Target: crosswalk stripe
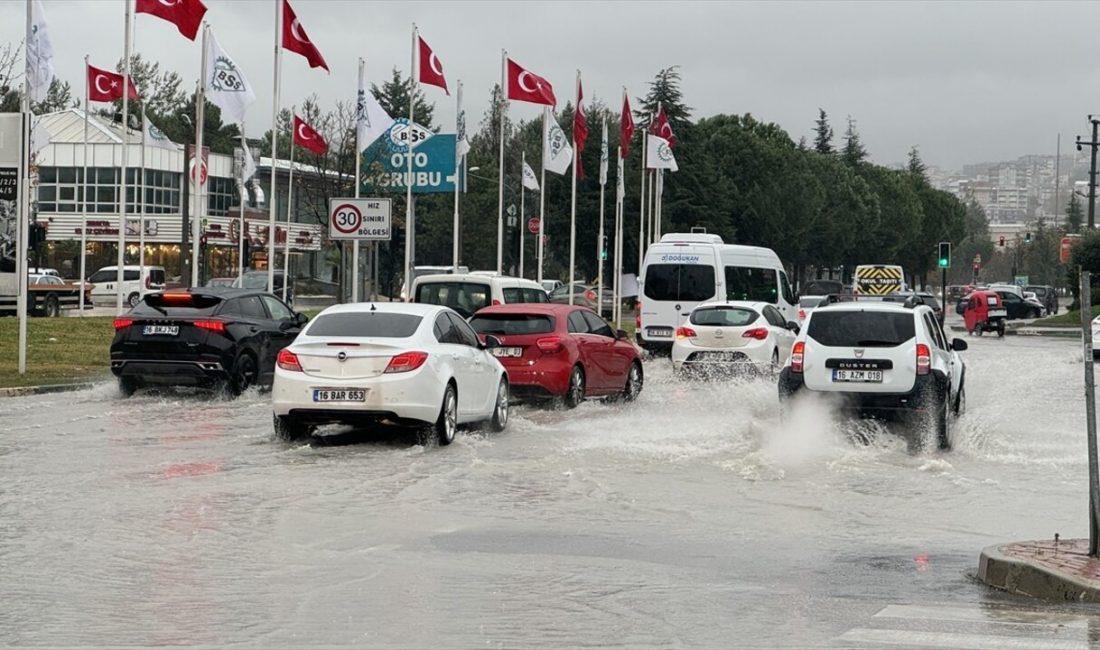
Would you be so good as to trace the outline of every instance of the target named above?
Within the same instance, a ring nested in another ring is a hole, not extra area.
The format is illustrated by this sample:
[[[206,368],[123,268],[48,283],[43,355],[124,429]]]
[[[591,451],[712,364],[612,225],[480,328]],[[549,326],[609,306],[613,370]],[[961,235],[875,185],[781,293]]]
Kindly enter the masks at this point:
[[[843,642],[944,649],[949,650],[1087,650],[1089,645],[1086,639],[1051,639],[997,635],[859,628],[855,628],[844,633],[837,639]]]
[[[1061,613],[961,606],[889,605],[874,615],[877,618],[910,619],[927,619],[945,621],[977,622],[985,624],[1004,624],[1074,628],[1079,629],[1087,629],[1089,625],[1088,619],[1083,616]]]

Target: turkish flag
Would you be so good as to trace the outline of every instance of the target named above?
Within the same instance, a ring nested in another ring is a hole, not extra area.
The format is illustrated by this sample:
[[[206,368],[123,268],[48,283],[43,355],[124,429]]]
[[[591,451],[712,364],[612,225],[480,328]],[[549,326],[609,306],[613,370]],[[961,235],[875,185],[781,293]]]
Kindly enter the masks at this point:
[[[419,81],[422,83],[440,87],[449,95],[449,91],[447,85],[444,75],[443,66],[430,47],[423,38],[418,35],[419,49]]]
[[[507,80],[508,84],[507,99],[527,102],[554,107],[557,103],[551,84],[541,77],[530,72],[509,58],[507,62]]]
[[[197,33],[207,9],[201,0],[136,0],[135,12],[150,14],[175,24],[180,34],[193,41],[196,37]]]
[[[577,98],[573,121],[573,141],[578,163],[574,167],[578,178],[584,178],[583,167],[580,163],[581,156],[588,136],[588,130],[586,118],[583,111],[583,88],[578,78],[578,83]]]
[[[656,117],[650,127],[650,133],[658,136],[668,141],[670,148],[675,147],[677,141],[674,135],[664,108],[661,106]]]
[[[328,149],[327,143],[312,127],[295,114],[293,122],[294,131],[293,136],[293,142],[319,156],[324,155]]]
[[[123,75],[104,70],[88,65],[87,70],[87,83],[88,97],[89,101],[108,102],[123,99]],[[139,100],[139,95],[131,77],[129,83],[129,99]]]
[[[633,137],[635,130],[635,125],[630,107],[628,98],[624,93],[624,97],[621,118],[621,132],[620,136],[621,156],[625,160],[628,156],[630,143]]]
[[[282,47],[288,50],[299,54],[306,58],[311,68],[321,67],[329,71],[327,64],[320,52],[310,39],[300,24],[288,0],[283,0],[282,31]]]

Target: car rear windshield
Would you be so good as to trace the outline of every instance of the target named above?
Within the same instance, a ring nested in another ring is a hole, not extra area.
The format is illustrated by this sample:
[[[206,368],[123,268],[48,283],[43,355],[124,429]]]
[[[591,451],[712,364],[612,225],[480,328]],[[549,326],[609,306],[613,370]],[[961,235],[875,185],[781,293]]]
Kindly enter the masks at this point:
[[[665,301],[683,301],[698,302],[715,296],[715,276],[713,266],[700,264],[654,264],[646,268],[644,283],[644,295],[652,300]]]
[[[915,337],[914,314],[909,312],[857,311],[846,310],[831,311],[827,309],[815,310],[810,318],[807,336],[828,347],[895,347]]]
[[[802,308],[815,308],[820,305],[823,299],[823,296],[813,296],[811,297],[804,297],[800,298],[799,305]]]
[[[450,281],[443,282],[429,282],[420,284],[417,289],[415,302],[450,307],[466,318],[490,303],[490,288],[488,283]]]
[[[508,335],[521,335],[551,333],[554,329],[554,322],[551,317],[540,315],[505,314],[476,315],[470,320],[470,324],[478,334]]]
[[[421,316],[400,313],[378,312],[344,312],[319,315],[309,327],[306,333],[311,336],[390,338],[408,338],[415,332],[422,320]]]
[[[723,307],[716,307],[712,308],[697,309],[691,313],[689,321],[693,324],[703,326],[736,327],[744,326],[753,322],[758,318],[759,314],[753,310],[745,308]]]
[[[214,296],[179,294],[148,294],[130,313],[135,316],[188,318],[213,315],[222,302],[222,298]]]

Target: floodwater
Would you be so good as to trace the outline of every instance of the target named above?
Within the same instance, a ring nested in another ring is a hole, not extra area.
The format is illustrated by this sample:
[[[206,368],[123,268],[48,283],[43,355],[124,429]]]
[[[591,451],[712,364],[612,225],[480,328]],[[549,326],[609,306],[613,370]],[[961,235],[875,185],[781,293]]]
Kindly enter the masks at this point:
[[[236,402],[187,391],[120,399],[111,383],[76,393],[0,399],[0,646],[64,646],[451,647],[705,646],[710,647],[1100,647],[1100,628],[1087,609],[1038,603],[993,592],[973,580],[980,548],[997,542],[1087,534],[1087,484],[1080,345],[1072,341],[1007,336],[969,340],[966,410],[956,428],[953,452],[918,451],[880,425],[839,421],[822,408],[807,404],[781,425],[774,381],[683,382],[672,378],[667,358],[646,362],[646,387],[636,404],[586,403],[572,412],[519,407],[505,433],[467,432],[448,448],[420,447],[400,433],[337,430],[303,445],[274,440],[267,395],[253,392]],[[852,442],[854,432],[871,436],[870,445]]]

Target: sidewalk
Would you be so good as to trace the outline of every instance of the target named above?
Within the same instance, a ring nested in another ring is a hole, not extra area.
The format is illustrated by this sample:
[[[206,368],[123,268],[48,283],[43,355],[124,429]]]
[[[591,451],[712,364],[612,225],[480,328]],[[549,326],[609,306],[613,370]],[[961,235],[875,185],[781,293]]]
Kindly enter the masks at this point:
[[[1049,600],[1091,602],[1100,602],[1100,559],[1088,557],[1088,539],[1073,539],[1056,542],[1052,540],[1022,542],[991,546],[981,551],[977,578],[992,587],[1013,593]]]

